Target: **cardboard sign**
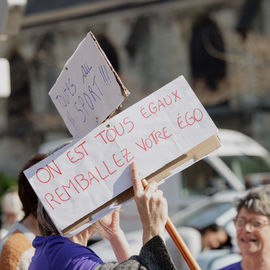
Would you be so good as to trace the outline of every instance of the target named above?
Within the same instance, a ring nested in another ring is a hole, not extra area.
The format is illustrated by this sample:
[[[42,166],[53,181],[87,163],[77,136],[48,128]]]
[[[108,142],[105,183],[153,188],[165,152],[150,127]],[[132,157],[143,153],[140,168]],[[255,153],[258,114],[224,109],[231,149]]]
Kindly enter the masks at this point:
[[[130,192],[131,182],[129,165],[135,161],[139,167],[140,177],[158,181],[167,177],[180,165],[184,168],[217,148],[219,144],[216,127],[182,75],[154,93],[97,127],[86,136],[81,139],[62,149],[25,171],[26,176],[61,234],[68,234],[78,227],[87,222],[87,226],[96,221],[106,213],[105,208],[119,199],[123,201],[132,196]]]
[[[65,66],[49,94],[56,107],[73,137],[78,138],[84,136],[100,124],[122,103],[124,99],[129,93],[127,89],[123,85],[120,79],[96,41],[92,33],[88,33],[86,37],[80,44],[70,59],[66,62]]]
[[[0,72],[1,76],[0,85],[0,96],[1,98],[5,98],[9,97],[9,96],[11,92],[10,74],[10,66],[8,60],[4,58],[0,58]]]

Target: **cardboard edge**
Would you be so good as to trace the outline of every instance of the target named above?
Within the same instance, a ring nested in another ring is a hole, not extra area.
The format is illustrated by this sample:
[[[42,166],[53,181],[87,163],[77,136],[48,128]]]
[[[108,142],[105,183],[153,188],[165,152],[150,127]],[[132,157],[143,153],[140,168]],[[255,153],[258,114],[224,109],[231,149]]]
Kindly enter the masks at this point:
[[[159,182],[165,178],[171,175],[171,171],[188,161],[192,159],[199,160],[205,156],[206,156],[221,146],[220,140],[218,136],[219,135],[213,135],[184,154],[180,156],[176,159],[168,163],[164,166],[150,175],[145,178],[149,182],[154,181]]]
[[[117,81],[120,86],[123,97],[127,97],[130,93],[130,92],[124,85],[117,73],[114,69],[109,60],[102,49],[98,42],[98,41],[92,32],[90,30],[90,35],[97,46],[100,52],[113,73]]]
[[[121,193],[120,194],[96,209],[83,217],[77,221],[67,227],[61,231],[63,235],[67,234],[71,232],[79,227],[92,220],[91,216],[97,213],[103,209],[115,203],[119,205],[133,197],[134,193],[133,191],[133,187],[131,187]]]
[[[221,146],[220,140],[217,134],[215,134],[193,148],[189,151],[172,161],[168,163],[164,166],[146,177],[147,182],[155,181],[159,182],[165,178],[171,175],[172,170],[173,170],[188,161],[192,159],[199,160],[206,156]],[[110,205],[115,203],[120,204],[128,200],[133,197],[133,188],[132,186],[112,199],[91,212],[72,224],[67,227],[61,231],[64,236],[69,233],[88,222],[92,220],[91,216],[97,213]]]

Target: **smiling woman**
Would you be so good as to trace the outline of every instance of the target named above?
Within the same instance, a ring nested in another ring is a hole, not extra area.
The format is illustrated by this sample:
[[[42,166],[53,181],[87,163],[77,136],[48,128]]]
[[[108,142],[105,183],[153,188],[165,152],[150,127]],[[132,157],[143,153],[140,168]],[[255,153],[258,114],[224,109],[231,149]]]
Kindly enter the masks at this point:
[[[237,215],[235,220],[235,224],[237,231],[237,241],[242,257],[242,261],[221,269],[224,270],[247,270],[251,269],[264,270],[270,269],[270,186],[266,185],[251,189],[246,196],[238,201],[237,208]]]

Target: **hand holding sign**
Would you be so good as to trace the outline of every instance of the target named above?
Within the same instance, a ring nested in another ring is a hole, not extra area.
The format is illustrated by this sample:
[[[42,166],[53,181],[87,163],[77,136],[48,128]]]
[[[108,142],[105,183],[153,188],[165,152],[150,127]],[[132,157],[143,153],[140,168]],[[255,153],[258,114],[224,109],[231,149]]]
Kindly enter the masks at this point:
[[[137,169],[135,163],[133,163],[131,169],[131,174],[134,192],[134,196],[142,224],[143,230],[143,245],[156,235],[163,236],[165,227],[168,217],[168,207],[167,200],[163,196],[163,192],[160,190],[158,190],[158,184],[154,181],[148,184],[145,189],[138,175]]]
[[[102,236],[103,238],[107,239],[110,243],[113,249],[118,261],[121,261],[126,260],[132,256],[132,252],[128,242],[124,234],[124,233],[120,227],[120,217],[119,215],[120,207],[118,207],[110,213],[98,221],[97,230]]]

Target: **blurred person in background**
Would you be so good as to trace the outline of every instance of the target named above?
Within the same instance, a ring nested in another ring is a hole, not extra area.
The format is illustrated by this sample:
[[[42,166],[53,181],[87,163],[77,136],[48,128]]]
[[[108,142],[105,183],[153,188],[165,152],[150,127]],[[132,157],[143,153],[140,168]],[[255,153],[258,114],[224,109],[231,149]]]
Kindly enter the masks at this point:
[[[16,190],[10,190],[5,193],[2,198],[1,202],[2,216],[1,215],[2,222],[2,226],[0,232],[0,239],[1,239],[6,235],[13,224],[15,222],[21,219],[23,215],[22,209],[22,205],[18,195],[18,191]]]
[[[253,269],[260,270],[270,270],[270,185],[265,185],[263,186],[255,187],[248,192],[246,196],[238,200],[236,207],[237,213],[235,220],[237,243],[242,257],[241,261],[222,268],[222,270],[249,270]]]
[[[0,245],[0,269],[3,270],[16,270],[14,269],[24,270],[28,269],[32,257],[34,253],[34,250],[32,246],[32,242],[35,237],[39,232],[37,221],[36,214],[38,199],[36,195],[24,174],[23,171],[40,161],[44,159],[47,156],[44,154],[36,154],[29,159],[24,166],[20,172],[18,176],[18,194],[22,205],[22,209],[24,214],[23,218],[18,222],[14,223],[6,236],[1,240]]]
[[[224,247],[231,247],[231,240],[229,236],[223,227],[216,224],[212,224],[203,229],[199,230],[201,234],[202,240],[202,250],[220,249]]]
[[[228,235],[223,227],[216,224],[212,224],[202,229],[199,229],[191,227],[179,227],[178,230],[181,236],[195,259],[198,259],[200,255],[204,251],[216,249],[229,248],[232,246],[231,241],[231,237]],[[175,265],[177,269],[188,270],[190,269],[182,256],[179,256],[179,251],[170,237],[166,238],[166,244],[169,251],[173,259]]]

